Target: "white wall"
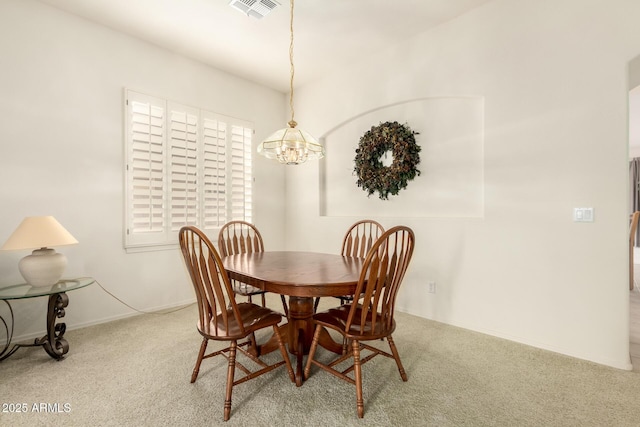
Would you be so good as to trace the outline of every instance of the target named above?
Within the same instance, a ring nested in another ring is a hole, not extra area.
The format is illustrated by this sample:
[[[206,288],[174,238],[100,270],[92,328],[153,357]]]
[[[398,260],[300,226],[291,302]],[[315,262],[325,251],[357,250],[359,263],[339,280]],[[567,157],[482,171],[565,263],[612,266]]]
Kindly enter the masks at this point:
[[[629,79],[628,83],[629,93],[629,157],[631,158],[640,157],[640,57],[635,57],[629,64]]]
[[[296,90],[296,110],[299,126],[320,137],[350,118],[379,107],[417,98],[439,96],[479,96],[484,98],[484,218],[378,218],[386,227],[402,222],[414,228],[417,238],[415,254],[398,301],[402,311],[616,367],[629,370],[627,260],[627,63],[640,53],[640,3],[635,0],[496,0],[363,62],[347,66],[322,80]],[[332,217],[319,215],[319,164],[287,169],[287,247],[337,252],[344,230],[359,217]],[[595,223],[572,222],[573,207],[595,207]],[[426,283],[431,279],[437,282],[437,294],[427,294]],[[358,199],[346,200],[356,208],[366,200],[366,192]],[[367,216],[376,219],[375,210]],[[349,178],[344,185],[354,185]]]
[[[629,157],[632,158],[640,157],[640,86],[636,86],[629,91]]]
[[[255,144],[274,129],[281,127],[285,116],[285,95],[218,71],[32,0],[1,0],[0,5],[0,178],[1,185],[0,244],[4,242],[25,216],[54,215],[79,241],[80,245],[57,248],[70,259],[66,276],[92,275],[108,290],[134,307],[145,310],[171,306],[195,299],[178,250],[126,254],[123,249],[123,87],[255,122]],[[257,156],[254,161],[256,182],[255,199],[255,220],[269,248],[282,248],[284,244],[284,169]],[[72,328],[134,313],[96,286],[71,292],[65,322]],[[15,334],[18,338],[42,332],[44,326],[46,297],[12,302],[16,315]],[[0,253],[0,286],[22,282],[16,263],[29,251]],[[2,303],[0,315],[9,316]]]

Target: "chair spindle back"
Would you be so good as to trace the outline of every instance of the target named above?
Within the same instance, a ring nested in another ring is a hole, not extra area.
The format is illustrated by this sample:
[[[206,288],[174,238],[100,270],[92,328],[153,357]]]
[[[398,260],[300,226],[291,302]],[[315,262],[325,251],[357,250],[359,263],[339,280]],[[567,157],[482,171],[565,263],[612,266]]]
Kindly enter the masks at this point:
[[[381,224],[372,220],[364,220],[354,223],[344,236],[341,254],[344,256],[348,256],[364,258],[374,243],[385,231]]]
[[[396,226],[383,233],[381,237],[375,241],[366,256],[355,294],[361,296],[361,304],[353,304],[347,319],[346,330],[356,334],[377,335],[385,336],[390,334],[395,324],[393,320],[397,294],[413,254],[415,239],[414,232],[407,226]],[[359,318],[355,318],[359,307],[361,309]]]
[[[220,256],[207,236],[197,228],[192,226],[184,226],[179,233],[179,241],[182,253],[196,293],[199,316],[198,328],[203,332],[211,336],[220,336],[230,329],[229,326],[232,321],[244,332],[243,323],[235,299],[234,293],[227,274],[222,264]]]
[[[223,226],[218,235],[218,245],[221,257],[245,253],[264,252],[264,246],[261,234],[253,224],[243,221],[230,221]]]

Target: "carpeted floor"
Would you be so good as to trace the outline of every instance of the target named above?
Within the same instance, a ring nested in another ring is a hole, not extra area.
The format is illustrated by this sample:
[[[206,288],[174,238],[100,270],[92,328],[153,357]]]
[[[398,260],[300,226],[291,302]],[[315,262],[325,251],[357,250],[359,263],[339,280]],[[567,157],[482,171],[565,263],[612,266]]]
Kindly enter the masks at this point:
[[[393,361],[380,356],[363,366],[365,413],[363,421],[356,417],[354,387],[315,368],[311,377],[300,389],[291,383],[283,368],[235,387],[231,417],[227,423],[222,422],[226,359],[219,357],[205,360],[196,384],[189,382],[200,341],[195,325],[195,306],[163,315],[143,315],[66,333],[71,349],[64,361],[54,361],[40,348],[22,349],[0,364],[0,426],[64,425],[69,426],[192,426],[216,425],[243,426],[640,426],[640,374],[606,367],[400,313],[397,317],[398,330],[393,334],[410,381],[402,382]],[[279,307],[278,297],[269,300],[270,307]],[[271,361],[280,354],[275,352],[267,356]],[[323,304],[336,304],[328,299]]]

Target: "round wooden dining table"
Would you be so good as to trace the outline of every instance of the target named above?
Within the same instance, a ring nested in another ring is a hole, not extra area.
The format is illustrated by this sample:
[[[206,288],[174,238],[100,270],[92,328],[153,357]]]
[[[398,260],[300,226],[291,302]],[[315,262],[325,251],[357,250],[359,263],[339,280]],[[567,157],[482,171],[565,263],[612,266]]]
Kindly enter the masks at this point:
[[[297,357],[296,373],[296,383],[299,387],[303,381],[303,356],[308,353],[313,336],[314,328],[312,321],[314,299],[318,297],[354,295],[364,259],[333,254],[290,251],[274,251],[232,255],[222,258],[223,264],[230,278],[270,292],[281,294],[289,297],[288,322],[281,326],[281,331],[287,338],[289,352]],[[319,345],[338,354],[342,353],[343,346],[331,338],[327,331],[323,331],[319,340]],[[258,354],[265,354],[278,348],[274,338],[257,348]]]

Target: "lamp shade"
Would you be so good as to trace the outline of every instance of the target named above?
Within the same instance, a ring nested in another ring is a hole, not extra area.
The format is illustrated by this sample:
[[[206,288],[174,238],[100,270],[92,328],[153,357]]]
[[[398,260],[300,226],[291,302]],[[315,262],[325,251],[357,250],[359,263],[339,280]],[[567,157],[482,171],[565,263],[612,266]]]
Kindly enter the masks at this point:
[[[4,250],[18,250],[77,244],[78,242],[53,216],[37,216],[35,217],[26,217],[4,244],[1,249]]]
[[[289,123],[289,127],[281,129],[275,132],[259,144],[257,152],[270,159],[275,159],[282,163],[291,165],[303,163],[310,158],[320,159],[324,157],[324,148],[315,138],[305,131],[295,127],[296,123],[292,121]]]
[[[50,286],[56,284],[62,276],[67,264],[66,256],[57,252],[49,246],[58,246],[75,244],[79,242],[52,216],[40,216],[38,217],[26,217],[1,248],[3,250],[11,250],[34,249],[32,253],[21,259],[19,263],[19,271],[28,283],[33,286]]]

